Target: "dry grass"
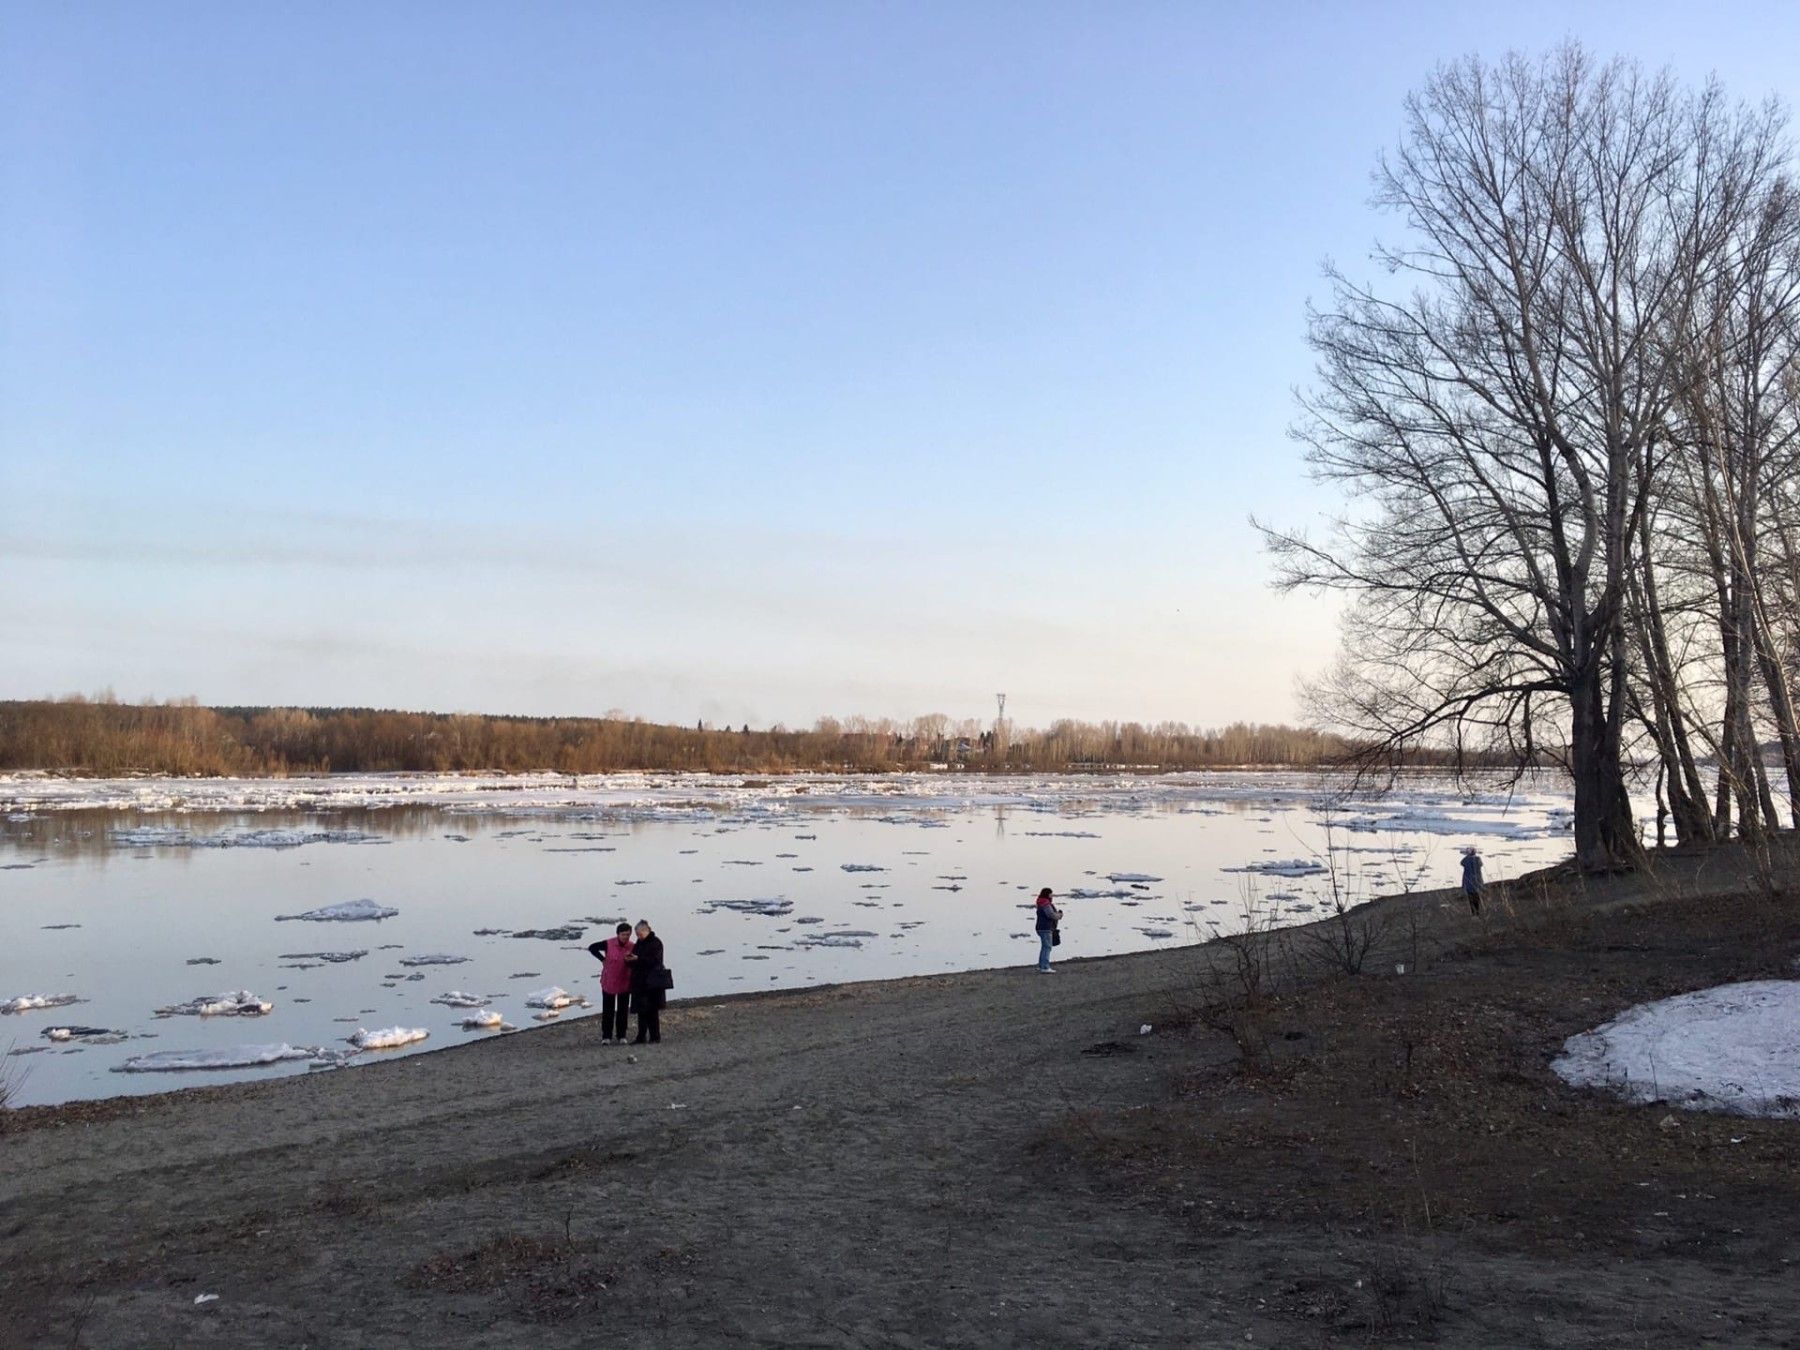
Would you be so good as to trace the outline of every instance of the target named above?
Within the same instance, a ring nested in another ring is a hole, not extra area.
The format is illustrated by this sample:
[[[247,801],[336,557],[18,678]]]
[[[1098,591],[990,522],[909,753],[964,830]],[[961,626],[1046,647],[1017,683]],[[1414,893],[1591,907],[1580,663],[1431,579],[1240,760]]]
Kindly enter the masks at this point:
[[[1171,1099],[1112,1115],[1090,1113],[1049,1134],[1045,1146],[1117,1169],[1143,1198],[1207,1219],[1318,1223],[1371,1235],[1477,1234],[1487,1241],[1539,1250],[1604,1248],[1638,1257],[1674,1249],[1725,1261],[1756,1258],[1769,1231],[1784,1229],[1800,1199],[1800,1130],[1793,1123],[1634,1107],[1565,1086],[1548,1069],[1563,1040],[1641,1002],[1729,980],[1787,975],[1800,941],[1800,908],[1752,892],[1594,913],[1529,890],[1515,902],[1519,927],[1484,933],[1441,953],[1428,974],[1395,975],[1391,966],[1256,996],[1257,1056],[1245,1052],[1221,1068],[1197,1068]],[[1435,1301],[1428,1270],[1370,1285],[1381,1301],[1368,1315],[1395,1330]]]

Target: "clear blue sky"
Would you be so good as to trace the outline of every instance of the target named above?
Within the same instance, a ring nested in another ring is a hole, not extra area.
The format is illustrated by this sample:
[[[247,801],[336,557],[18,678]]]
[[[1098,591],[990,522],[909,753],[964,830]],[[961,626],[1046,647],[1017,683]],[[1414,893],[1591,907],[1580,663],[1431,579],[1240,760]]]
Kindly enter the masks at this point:
[[[1566,35],[1756,97],[1794,94],[1800,12],[1785,4],[327,4],[46,4],[0,3],[0,697],[99,689],[218,702],[297,702],[802,723],[822,713],[987,715],[1000,688],[1023,723],[1068,716],[1218,721],[1292,716],[1294,679],[1328,660],[1336,635],[1322,602],[1273,596],[1248,514],[1292,521],[1319,508],[1285,429],[1308,369],[1302,311],[1328,255],[1356,270],[1385,223],[1366,204],[1373,156],[1396,138],[1401,100],[1441,58],[1551,45]]]

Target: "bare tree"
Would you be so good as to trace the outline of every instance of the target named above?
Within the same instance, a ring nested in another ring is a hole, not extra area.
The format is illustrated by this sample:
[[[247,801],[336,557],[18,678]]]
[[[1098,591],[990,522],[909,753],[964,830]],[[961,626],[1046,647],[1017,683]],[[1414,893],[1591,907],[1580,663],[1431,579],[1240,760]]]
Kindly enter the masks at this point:
[[[1741,179],[1765,171],[1777,139],[1772,117],[1730,109],[1716,86],[1692,94],[1627,62],[1599,65],[1571,44],[1538,61],[1514,55],[1492,65],[1473,58],[1440,68],[1407,103],[1403,142],[1376,170],[1376,202],[1404,220],[1408,242],[1376,250],[1385,272],[1412,281],[1412,291],[1393,296],[1328,269],[1334,299],[1309,317],[1319,377],[1297,428],[1317,477],[1341,486],[1354,504],[1322,542],[1294,531],[1267,531],[1285,585],[1336,587],[1353,592],[1343,663],[1320,688],[1322,703],[1348,731],[1393,748],[1432,738],[1561,759],[1574,779],[1576,858],[1587,868],[1632,863],[1640,854],[1624,773],[1629,718],[1644,706],[1633,676],[1641,655],[1625,620],[1684,348],[1669,335],[1692,331],[1695,302],[1726,264],[1727,245],[1752,196]]]

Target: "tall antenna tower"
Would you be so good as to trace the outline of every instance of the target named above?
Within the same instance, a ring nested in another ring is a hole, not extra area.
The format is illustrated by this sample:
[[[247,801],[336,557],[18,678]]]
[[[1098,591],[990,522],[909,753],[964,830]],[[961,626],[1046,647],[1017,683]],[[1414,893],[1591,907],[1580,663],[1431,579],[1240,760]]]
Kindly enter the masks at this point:
[[[1006,723],[1005,718],[1005,707],[1007,695],[1003,692],[996,694],[997,704],[997,717],[995,726],[994,745],[996,757],[1003,757],[1007,747]]]

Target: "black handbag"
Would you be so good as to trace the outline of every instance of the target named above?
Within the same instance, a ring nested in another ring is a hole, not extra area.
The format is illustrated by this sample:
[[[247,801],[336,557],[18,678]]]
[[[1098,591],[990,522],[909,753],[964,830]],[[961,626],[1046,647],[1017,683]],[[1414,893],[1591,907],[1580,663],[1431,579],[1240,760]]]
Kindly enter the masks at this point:
[[[673,990],[675,986],[672,972],[667,966],[647,972],[645,979],[647,987],[653,991],[667,992]]]
[[[1062,941],[1059,928],[1053,927],[1051,931],[1051,946],[1060,946]]]

